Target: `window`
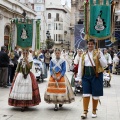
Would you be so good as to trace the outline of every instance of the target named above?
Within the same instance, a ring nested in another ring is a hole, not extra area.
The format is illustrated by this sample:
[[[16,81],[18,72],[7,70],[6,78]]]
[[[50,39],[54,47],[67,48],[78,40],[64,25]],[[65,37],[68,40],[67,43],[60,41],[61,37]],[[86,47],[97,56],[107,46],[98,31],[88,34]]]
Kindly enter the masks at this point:
[[[41,11],[41,6],[37,6],[36,9],[36,11]]]
[[[63,35],[62,34],[58,34],[58,41],[61,41],[63,39]]]
[[[59,23],[58,26],[59,24],[59,30],[63,30],[63,24]]]
[[[57,24],[56,22],[56,31],[58,29]]]
[[[56,21],[59,21],[59,13],[56,13]]]
[[[48,19],[51,19],[51,13],[48,13]]]
[[[56,35],[56,42],[57,40],[57,33]]]
[[[56,30],[56,24],[54,22],[54,30]]]
[[[55,33],[54,35],[54,42],[55,40]]]
[[[58,33],[58,41],[60,41],[61,37],[60,33],[59,35]]]
[[[48,30],[51,30],[51,24],[48,24]]]

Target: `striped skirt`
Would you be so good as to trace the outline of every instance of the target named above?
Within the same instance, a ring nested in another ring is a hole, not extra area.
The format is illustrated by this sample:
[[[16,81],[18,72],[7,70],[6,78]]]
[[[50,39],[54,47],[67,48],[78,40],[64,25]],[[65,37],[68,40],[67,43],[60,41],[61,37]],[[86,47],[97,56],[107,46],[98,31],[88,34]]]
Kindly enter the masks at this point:
[[[70,103],[74,101],[75,100],[73,91],[68,79],[67,76],[62,77],[61,79],[57,81],[51,76],[48,83],[47,88],[45,92],[44,99],[47,103],[62,104]],[[60,73],[57,73],[56,75],[57,77],[60,76]]]

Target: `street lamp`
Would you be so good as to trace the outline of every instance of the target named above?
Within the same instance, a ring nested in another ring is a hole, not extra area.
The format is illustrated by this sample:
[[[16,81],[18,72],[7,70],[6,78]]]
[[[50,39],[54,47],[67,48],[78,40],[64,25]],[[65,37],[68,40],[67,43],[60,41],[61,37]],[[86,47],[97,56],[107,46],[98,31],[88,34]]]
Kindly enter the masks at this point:
[[[51,39],[51,36],[49,31],[46,32],[47,39]]]
[[[48,30],[46,33],[47,38],[46,43],[46,45],[47,49],[51,49],[54,45],[54,42],[51,38],[50,32]]]
[[[24,17],[24,21],[25,23],[26,15],[26,11],[24,9],[22,15]]]

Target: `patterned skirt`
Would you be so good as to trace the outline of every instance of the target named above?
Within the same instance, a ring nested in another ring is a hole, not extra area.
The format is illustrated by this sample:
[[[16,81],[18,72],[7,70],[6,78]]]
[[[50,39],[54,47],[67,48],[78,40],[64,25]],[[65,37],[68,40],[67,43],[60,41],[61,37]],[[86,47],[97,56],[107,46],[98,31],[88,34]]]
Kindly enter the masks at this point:
[[[39,104],[41,101],[39,90],[38,83],[37,85],[36,79],[32,72],[30,72],[31,82],[32,80],[32,87],[31,85],[32,89],[32,100],[22,100],[14,99],[9,97],[8,102],[8,103],[10,106],[21,107],[27,107],[32,106],[39,105]],[[13,88],[14,84],[15,86],[15,81],[13,81],[12,86],[10,91],[10,95],[12,90]],[[16,78],[18,77],[16,77],[15,80],[18,80]]]
[[[44,96],[44,100],[48,103],[61,104],[65,104],[73,102],[75,100],[73,91],[68,79],[67,76],[62,77],[60,80],[59,80],[56,82],[53,77],[50,77],[46,91]],[[60,76],[60,73],[57,73],[56,76]]]

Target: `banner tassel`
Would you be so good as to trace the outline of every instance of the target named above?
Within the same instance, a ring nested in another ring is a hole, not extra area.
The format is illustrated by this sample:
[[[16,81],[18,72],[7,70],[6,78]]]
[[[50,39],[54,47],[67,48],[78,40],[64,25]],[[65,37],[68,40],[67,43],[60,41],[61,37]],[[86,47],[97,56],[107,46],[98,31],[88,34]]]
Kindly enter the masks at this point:
[[[85,33],[84,40],[89,40],[89,36],[90,35],[86,34]]]

